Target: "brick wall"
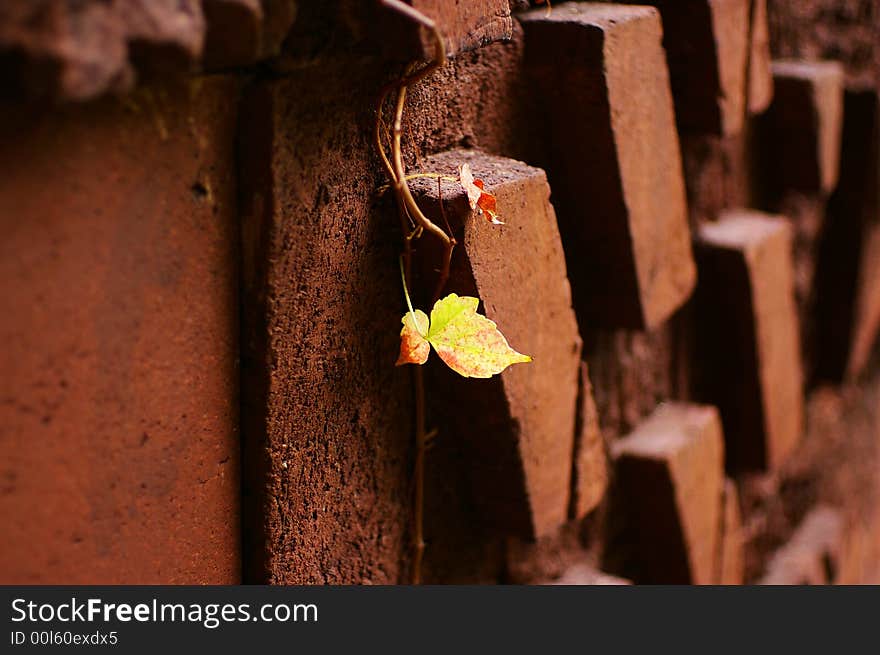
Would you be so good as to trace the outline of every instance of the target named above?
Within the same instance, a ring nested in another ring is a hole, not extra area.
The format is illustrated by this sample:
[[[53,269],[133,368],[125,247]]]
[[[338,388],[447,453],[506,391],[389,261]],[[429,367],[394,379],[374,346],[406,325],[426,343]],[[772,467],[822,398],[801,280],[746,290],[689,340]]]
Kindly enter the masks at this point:
[[[450,62],[409,89],[403,129],[407,170],[451,174],[465,161],[496,195],[506,225],[493,226],[470,211],[456,187],[421,178],[410,183],[414,196],[431,217],[448,220],[457,240],[448,290],[480,297],[482,309],[533,362],[488,380],[461,380],[432,358],[425,370],[428,424],[438,430],[426,457],[424,581],[435,583],[851,583],[880,581],[880,235],[877,188],[880,5],[872,0],[700,0],[629,3],[555,3],[551,9],[503,0],[409,1],[441,29]],[[0,8],[0,139],[3,293],[0,401],[0,581],[56,583],[406,583],[412,564],[414,394],[411,369],[394,367],[403,304],[397,260],[403,235],[373,139],[377,94],[414,59],[432,56],[430,33],[378,2],[265,0],[105,3],[13,0]],[[431,242],[421,237],[412,287],[416,304],[425,307],[434,273]]]

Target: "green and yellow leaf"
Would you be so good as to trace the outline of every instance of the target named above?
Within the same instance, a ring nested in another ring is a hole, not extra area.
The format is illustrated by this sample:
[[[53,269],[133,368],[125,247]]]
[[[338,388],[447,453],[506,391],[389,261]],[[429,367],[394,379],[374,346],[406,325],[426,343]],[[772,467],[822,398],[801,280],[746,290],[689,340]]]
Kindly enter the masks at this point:
[[[494,322],[476,312],[479,302],[477,298],[457,295],[453,293],[436,302],[431,312],[430,324],[424,313],[417,310],[413,321],[412,312],[403,317],[404,328],[401,333],[401,353],[398,363],[423,363],[427,358],[427,344],[432,345],[443,361],[451,368],[464,377],[487,378],[500,373],[512,364],[530,362],[532,358],[513,350]]]

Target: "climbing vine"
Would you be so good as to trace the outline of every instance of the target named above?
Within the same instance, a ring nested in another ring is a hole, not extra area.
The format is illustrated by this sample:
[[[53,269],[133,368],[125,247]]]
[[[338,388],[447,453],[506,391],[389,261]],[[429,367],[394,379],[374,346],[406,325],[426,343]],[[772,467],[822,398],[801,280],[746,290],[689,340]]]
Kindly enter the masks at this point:
[[[407,17],[428,30],[434,40],[434,57],[430,62],[410,64],[401,78],[387,85],[381,90],[376,108],[375,143],[395,198],[403,237],[403,250],[399,261],[404,295],[408,310],[402,318],[401,345],[397,365],[425,363],[432,348],[450,368],[465,377],[487,378],[499,373],[512,364],[528,362],[532,359],[512,349],[493,321],[477,313],[479,299],[451,293],[441,298],[449,277],[452,254],[457,243],[446,218],[440,186],[443,179],[457,181],[467,196],[471,209],[482,214],[492,224],[504,224],[498,215],[495,196],[486,191],[484,182],[474,177],[467,162],[459,166],[457,177],[425,172],[407,177],[402,150],[403,117],[408,87],[445,65],[447,60],[443,37],[433,20],[399,0],[382,0],[383,5]],[[424,551],[424,478],[426,450],[436,431],[426,429],[426,395],[423,368],[416,365],[413,374],[415,405],[415,430],[414,501],[412,534],[413,544],[411,580],[414,585],[421,583],[421,568]],[[443,248],[430,314],[413,308],[406,282],[412,279],[413,242],[426,236],[439,241]],[[409,180],[418,177],[437,178],[441,217],[445,224],[445,229],[428,218],[418,205],[409,187]],[[391,107],[390,131],[385,117]]]

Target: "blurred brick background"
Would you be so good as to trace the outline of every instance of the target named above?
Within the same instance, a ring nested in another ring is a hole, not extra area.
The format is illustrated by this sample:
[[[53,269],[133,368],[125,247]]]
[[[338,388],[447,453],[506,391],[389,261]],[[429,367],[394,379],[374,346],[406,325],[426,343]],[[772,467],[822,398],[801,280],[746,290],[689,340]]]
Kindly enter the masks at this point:
[[[409,89],[404,124],[404,150],[408,171],[450,173],[465,160],[498,198],[504,226],[491,226],[442,186],[445,211],[458,241],[448,290],[480,296],[482,309],[533,362],[489,380],[461,380],[432,358],[426,368],[429,425],[439,429],[427,459],[424,580],[433,583],[880,583],[880,240],[878,94],[880,83],[880,2],[876,0],[664,0],[636,3],[557,2],[550,9],[515,0],[408,0],[408,4],[437,22],[450,62]],[[3,290],[0,314],[0,583],[402,583],[410,579],[414,402],[410,369],[394,367],[403,305],[397,261],[403,237],[372,136],[379,90],[433,51],[429,33],[378,0],[313,2],[289,0],[7,0],[0,8],[0,210]],[[410,184],[420,205],[439,216],[438,186],[421,179]],[[425,265],[412,289],[424,307],[432,250],[423,238],[415,246]]]

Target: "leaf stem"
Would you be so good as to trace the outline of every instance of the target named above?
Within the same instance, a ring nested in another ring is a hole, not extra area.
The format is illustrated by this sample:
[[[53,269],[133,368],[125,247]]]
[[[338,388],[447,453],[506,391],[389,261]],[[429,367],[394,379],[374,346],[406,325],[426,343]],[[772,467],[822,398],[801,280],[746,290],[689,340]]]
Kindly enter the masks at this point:
[[[418,206],[410,191],[402,155],[402,121],[408,87],[447,63],[444,39],[433,20],[400,0],[381,0],[381,4],[409,18],[431,31],[435,46],[434,60],[419,68],[410,66],[403,78],[386,85],[380,93],[376,108],[375,141],[386,174],[395,193],[404,239],[404,252],[400,259],[401,274],[407,305],[415,323],[415,317],[405,280],[411,276],[412,252],[412,240],[426,231],[440,240],[444,247],[444,258],[435,296],[439,296],[448,278],[452,251],[456,243],[454,237],[428,219]],[[421,567],[425,547],[423,527],[424,517],[425,460],[428,438],[426,428],[426,403],[423,367],[414,367],[416,451],[414,472],[413,553],[411,582],[418,585],[421,581]],[[396,89],[397,93],[392,134],[390,138],[390,155],[386,152],[383,134],[387,129],[383,117],[387,96]],[[410,230],[410,223],[416,227]]]
[[[422,333],[418,324],[410,297],[408,291],[405,271],[403,254],[399,258],[400,269],[402,282],[403,290],[410,316],[411,316],[413,324],[418,332],[423,338],[427,338],[427,334]]]

